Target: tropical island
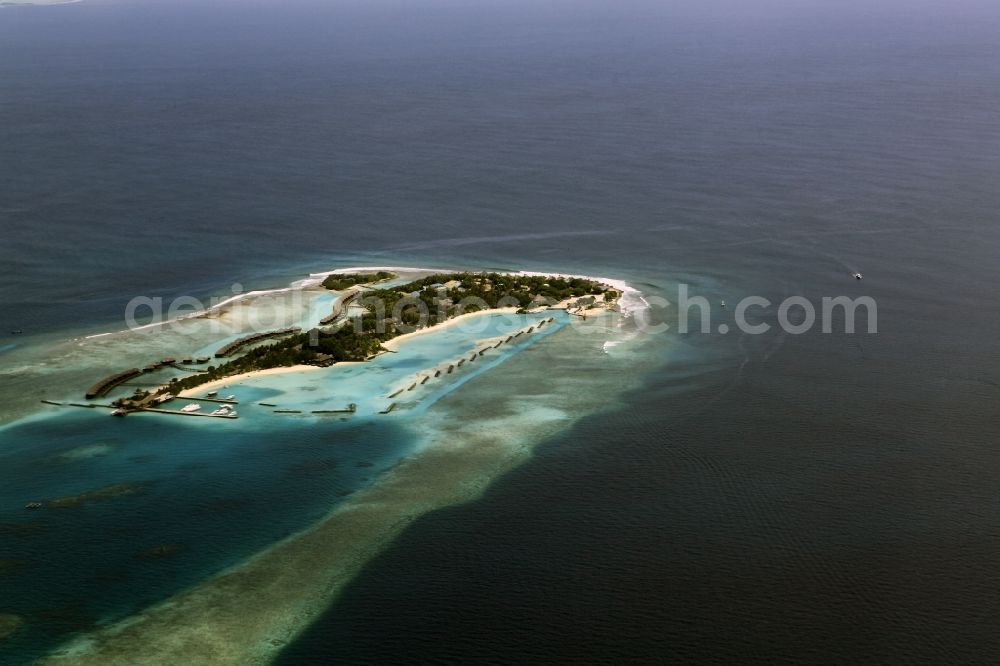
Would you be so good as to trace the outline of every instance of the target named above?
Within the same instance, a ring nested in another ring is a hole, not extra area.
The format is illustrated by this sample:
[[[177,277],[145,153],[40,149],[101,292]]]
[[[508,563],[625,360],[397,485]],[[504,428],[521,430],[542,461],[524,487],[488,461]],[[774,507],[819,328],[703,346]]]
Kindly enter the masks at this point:
[[[425,330],[460,317],[490,310],[522,313],[553,307],[613,306],[620,293],[612,287],[591,279],[559,276],[462,272],[433,274],[398,286],[378,288],[376,284],[397,278],[393,272],[379,271],[366,273],[334,274],[324,280],[321,286],[341,293],[335,308],[336,317],[323,320],[330,324],[305,331],[293,329],[257,334],[230,344],[239,346],[247,339],[267,339],[269,343],[251,347],[239,356],[189,376],[175,378],[151,392],[115,401],[115,406],[126,409],[145,407],[145,402],[166,394],[177,394],[205,384],[253,372],[308,366],[326,367],[338,363],[364,361],[387,350],[383,344],[400,336]]]

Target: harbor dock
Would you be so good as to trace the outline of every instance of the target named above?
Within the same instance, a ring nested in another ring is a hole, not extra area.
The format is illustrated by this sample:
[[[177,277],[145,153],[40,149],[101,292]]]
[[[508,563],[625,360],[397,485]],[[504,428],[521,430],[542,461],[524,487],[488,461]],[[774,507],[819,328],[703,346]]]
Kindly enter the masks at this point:
[[[209,413],[195,412],[183,412],[179,410],[170,410],[159,408],[142,407],[135,410],[137,412],[145,412],[183,416],[189,416],[226,419],[236,419],[239,417],[233,414],[223,415],[217,415]]]

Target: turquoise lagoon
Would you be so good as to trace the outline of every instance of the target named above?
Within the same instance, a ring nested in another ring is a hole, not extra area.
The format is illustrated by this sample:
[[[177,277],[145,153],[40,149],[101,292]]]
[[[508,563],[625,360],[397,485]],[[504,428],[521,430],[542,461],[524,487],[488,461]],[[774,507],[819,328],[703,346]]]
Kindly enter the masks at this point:
[[[572,419],[568,410],[545,399],[559,393],[559,387],[538,391],[556,361],[549,348],[605,359],[628,354],[627,342],[635,338],[627,317],[609,315],[584,326],[562,310],[528,314],[482,313],[398,342],[395,353],[384,353],[365,363],[237,379],[219,390],[237,395],[239,419],[229,420],[141,414],[115,420],[104,408],[44,407],[39,412],[37,398],[80,401],[85,387],[111,370],[143,364],[164,356],[209,355],[222,344],[260,326],[311,326],[330,310],[335,294],[303,285],[241,298],[206,315],[165,326],[149,325],[138,330],[79,337],[50,347],[46,360],[32,363],[38,349],[18,350],[28,390],[12,401],[29,414],[0,427],[0,460],[5,472],[0,492],[0,581],[5,589],[0,611],[22,617],[25,627],[3,645],[6,653],[24,661],[42,656],[73,636],[116,622],[196,585],[315,523],[433,441],[439,419],[465,420],[489,413],[490,405],[458,404],[457,409],[432,409],[461,386],[479,380],[492,391],[539,394],[519,406],[521,423],[551,421],[556,428]],[[507,374],[525,381],[490,383],[491,372],[531,348],[530,368]],[[62,498],[69,506],[28,511],[25,503]],[[179,372],[169,368],[139,382],[161,383]],[[352,402],[358,407],[353,414],[311,414],[315,410],[340,410]],[[568,371],[563,390],[573,392],[573,374]],[[126,385],[110,396],[129,394],[136,386]],[[508,424],[512,439],[519,438],[516,425]],[[525,430],[521,444],[530,444],[531,434]],[[496,406],[503,396],[483,399]],[[278,408],[301,413],[275,413]]]

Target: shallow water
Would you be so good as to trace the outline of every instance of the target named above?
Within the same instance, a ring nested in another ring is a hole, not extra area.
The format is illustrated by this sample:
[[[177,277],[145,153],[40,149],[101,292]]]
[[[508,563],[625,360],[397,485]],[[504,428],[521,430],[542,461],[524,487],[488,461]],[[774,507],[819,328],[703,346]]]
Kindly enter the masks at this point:
[[[0,448],[7,480],[0,494],[0,524],[4,525],[5,611],[23,618],[26,626],[4,647],[20,658],[42,655],[73,634],[111,624],[229,569],[267,546],[309,526],[427,444],[420,443],[435,428],[411,422],[448,395],[568,327],[587,340],[591,354],[608,356],[602,345],[609,341],[626,342],[635,335],[619,331],[632,315],[608,315],[605,322],[583,322],[560,310],[529,314],[476,314],[436,331],[400,341],[394,351],[365,362],[234,381],[217,390],[237,396],[238,421],[144,414],[109,420],[106,408],[46,407],[44,411],[0,428]],[[107,361],[159,357],[164,346],[215,339],[190,355],[207,354],[266,318],[268,326],[295,324],[308,328],[329,311],[333,296],[319,291],[290,292],[245,299],[207,317],[82,339],[66,346],[52,380],[69,383],[75,375]],[[135,383],[155,381],[145,374],[95,404],[131,393]],[[543,411],[525,410],[526,423],[549,421]],[[180,372],[166,368],[154,376],[161,383]],[[354,413],[316,414],[314,410],[342,410],[353,403]],[[44,508],[27,512],[23,507],[33,501],[43,502]],[[185,401],[180,397],[166,407],[178,409]],[[380,414],[394,404],[392,414]]]

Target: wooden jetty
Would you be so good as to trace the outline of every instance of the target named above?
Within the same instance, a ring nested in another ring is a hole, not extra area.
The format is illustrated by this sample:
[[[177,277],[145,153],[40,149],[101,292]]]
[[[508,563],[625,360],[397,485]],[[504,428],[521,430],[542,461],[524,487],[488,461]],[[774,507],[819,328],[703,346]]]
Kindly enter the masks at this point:
[[[92,399],[105,395],[113,388],[133,378],[142,374],[142,371],[137,368],[133,368],[108,377],[97,383],[89,389],[85,395],[86,399]]]
[[[57,406],[63,406],[63,403],[49,400],[43,400],[45,399],[41,400],[42,403]]]
[[[303,411],[299,410],[284,409],[274,410],[274,414],[299,414]]]
[[[320,325],[328,325],[334,323],[346,309],[349,304],[358,294],[361,290],[361,287],[355,286],[343,292],[334,303],[331,314],[320,320]]]
[[[357,407],[356,403],[350,403],[346,408],[342,409],[314,410],[311,411],[312,414],[335,414],[354,413],[357,411]]]
[[[297,333],[301,331],[301,327],[292,327],[274,331],[259,333],[243,337],[226,344],[215,353],[215,358],[223,358],[231,355],[237,352],[244,346],[267,339]]]
[[[240,403],[234,399],[233,400],[221,398],[195,397],[184,397],[183,400],[191,400],[195,401],[228,404],[234,405]]]

